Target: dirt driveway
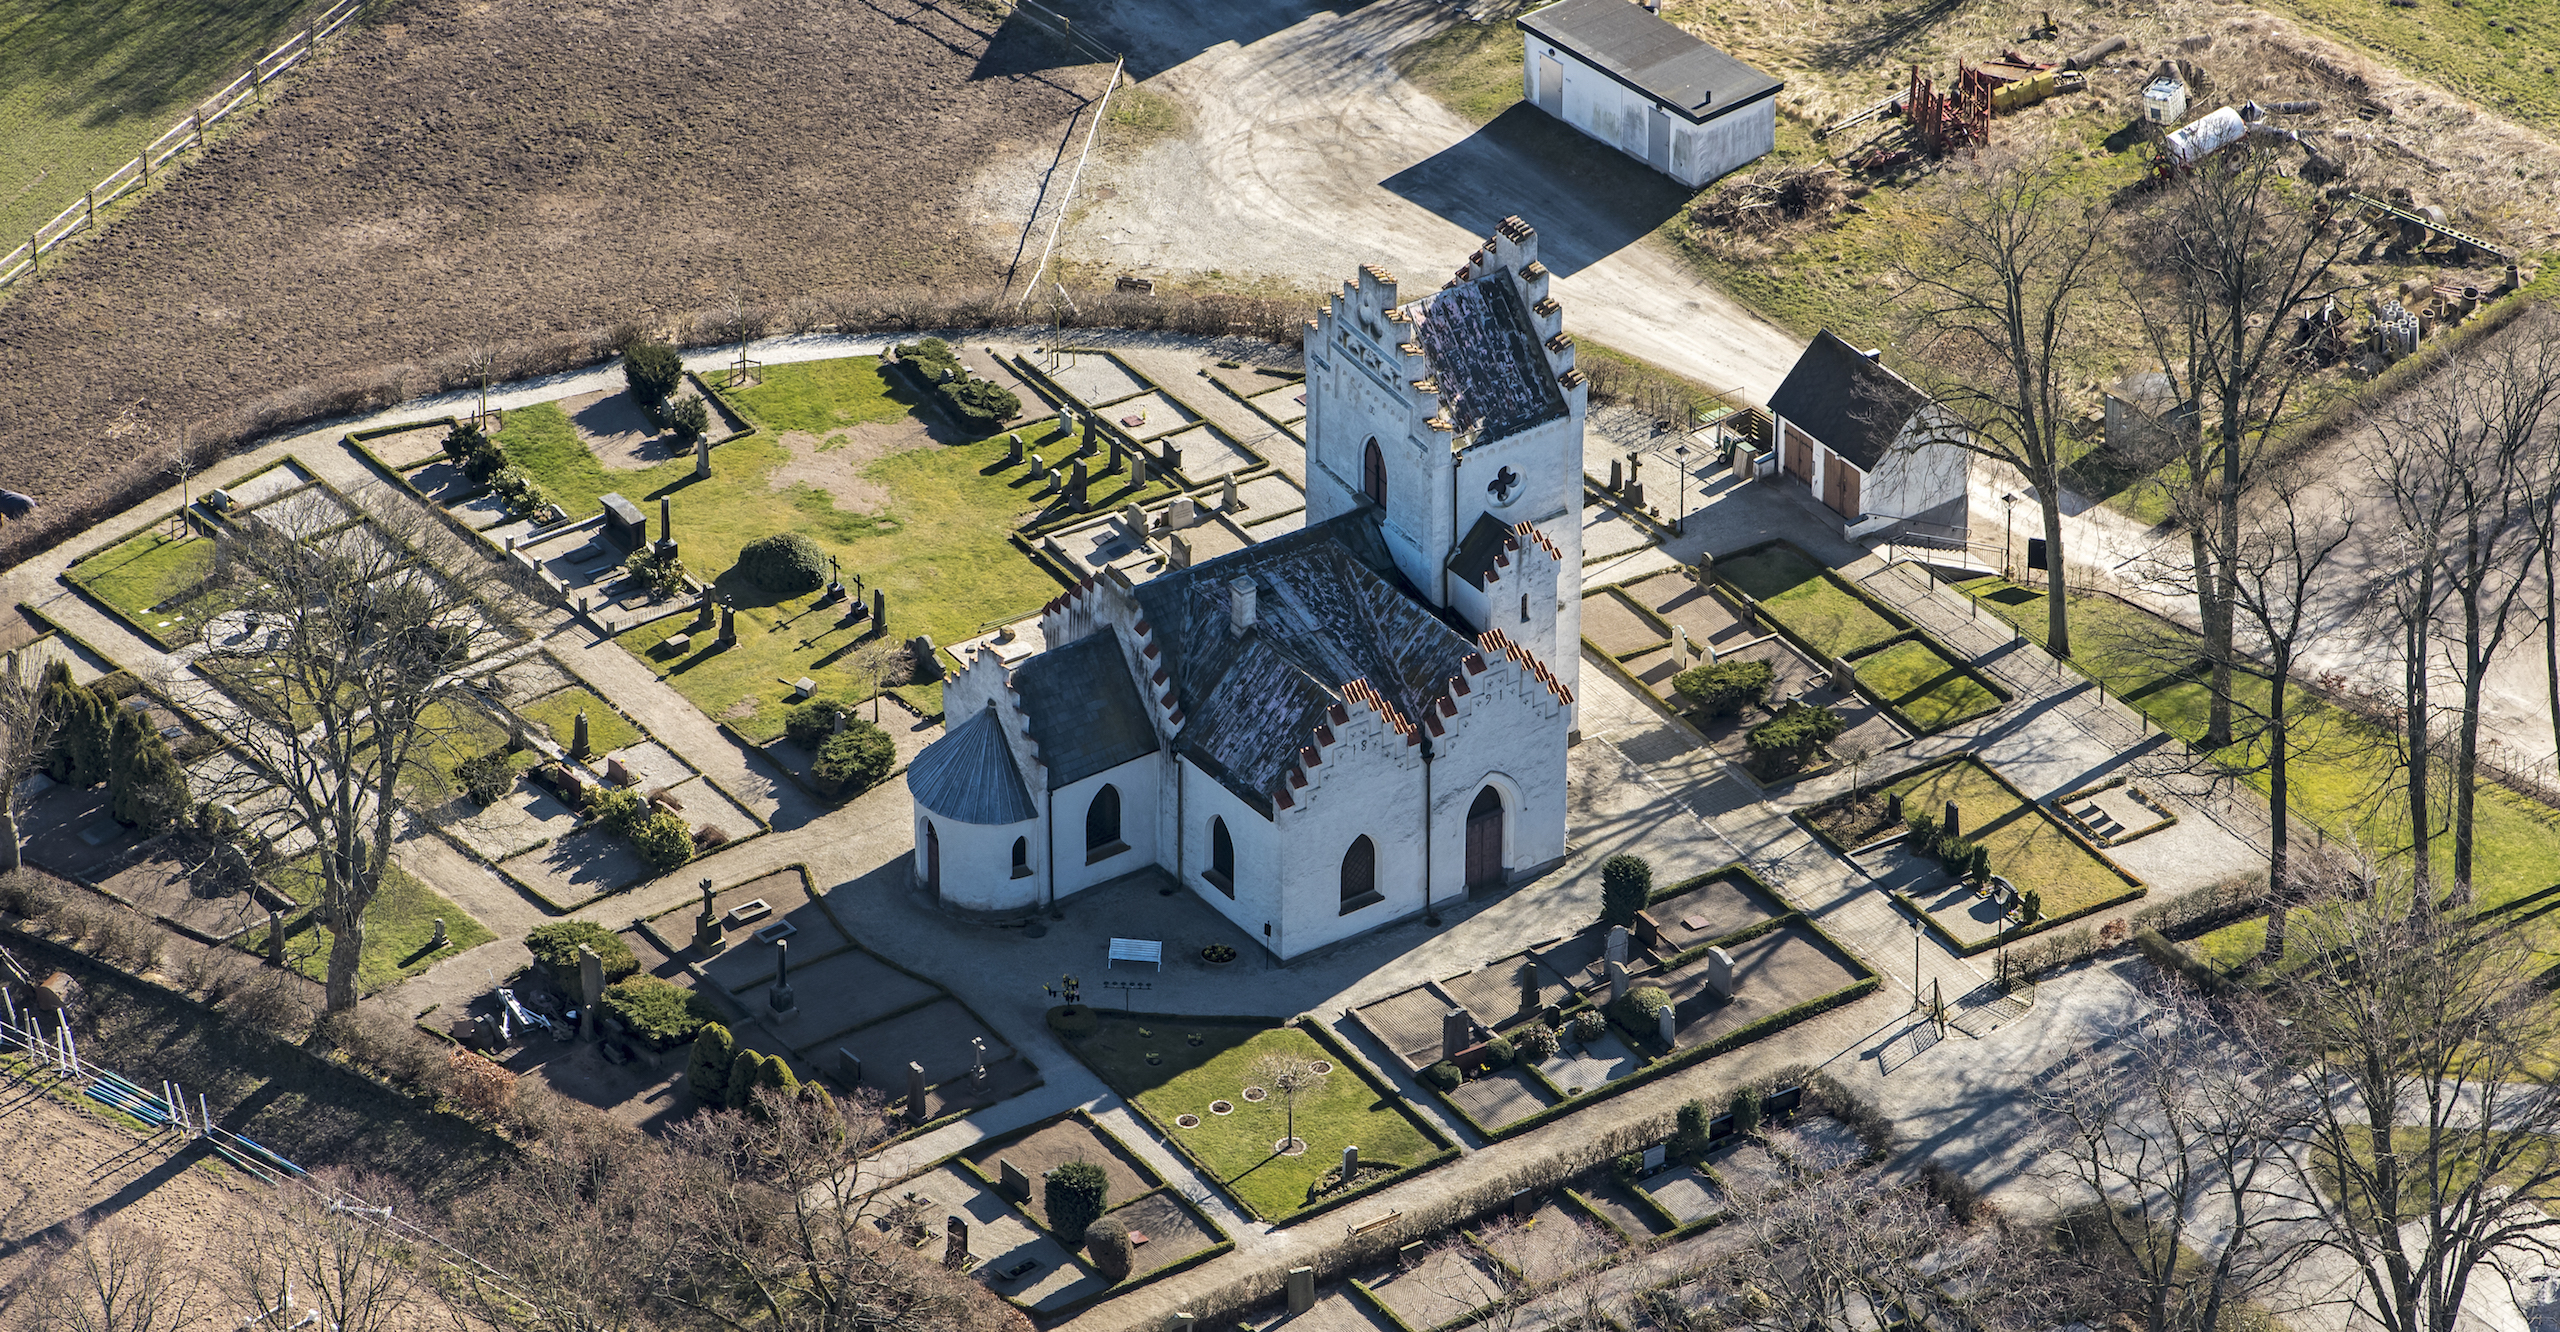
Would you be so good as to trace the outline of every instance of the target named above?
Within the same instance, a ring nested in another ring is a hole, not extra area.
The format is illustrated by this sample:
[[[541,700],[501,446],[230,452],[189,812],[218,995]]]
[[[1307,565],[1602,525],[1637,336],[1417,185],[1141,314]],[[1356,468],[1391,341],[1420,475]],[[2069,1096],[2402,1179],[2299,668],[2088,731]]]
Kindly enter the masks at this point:
[[[1302,0],[1240,0],[1211,6],[1176,0],[1076,0],[1065,8],[1131,54],[1131,72],[1190,108],[1188,131],[1088,172],[1081,194],[1086,203],[1060,246],[1069,261],[1156,276],[1213,272],[1330,288],[1365,263],[1384,263],[1415,296],[1436,288],[1503,216],[1516,213],[1535,225],[1571,330],[1760,401],[1776,388],[1801,344],[1700,280],[1670,249],[1646,237],[1682,207],[1687,192],[1621,155],[1521,106],[1477,131],[1395,71],[1389,57],[1448,22],[1452,11],[1429,0],[1384,0],[1339,12]]]

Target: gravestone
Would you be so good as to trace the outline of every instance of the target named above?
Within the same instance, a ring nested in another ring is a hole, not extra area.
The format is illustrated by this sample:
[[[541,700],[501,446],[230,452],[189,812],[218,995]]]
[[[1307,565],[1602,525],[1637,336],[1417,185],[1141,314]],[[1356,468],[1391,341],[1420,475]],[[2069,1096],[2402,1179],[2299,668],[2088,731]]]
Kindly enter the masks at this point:
[[[1676,1046],[1677,1041],[1678,1021],[1675,1005],[1667,1004],[1657,1014],[1657,1035],[1667,1047]]]
[[[777,938],[774,942],[776,953],[775,979],[768,1000],[773,1016],[778,1020],[788,1020],[797,1014],[796,996],[787,979],[789,946],[787,938]]]
[[[1190,567],[1192,560],[1192,551],[1190,542],[1184,537],[1176,533],[1168,538],[1168,551],[1166,565],[1169,570],[1184,569]]]
[[[1098,423],[1099,413],[1086,413],[1082,423],[1082,436],[1081,449],[1088,453],[1094,451],[1099,430]]]
[[[1667,1162],[1667,1145],[1656,1145],[1645,1149],[1642,1158],[1642,1169],[1648,1173],[1661,1168]]]
[[[1239,511],[1244,507],[1240,501],[1234,474],[1230,472],[1223,478],[1220,510],[1224,513],[1233,513]]]
[[[1708,986],[1719,997],[1729,999],[1736,994],[1736,983],[1732,959],[1724,948],[1715,947],[1709,949],[1706,957]]]
[[[1606,488],[1613,493],[1621,491],[1624,486],[1623,461],[1617,458],[1611,458],[1609,479]]]
[[[1944,807],[1944,819],[1942,825],[1943,838],[1951,842],[1957,840],[1961,837],[1960,809],[1954,800],[1948,800]]]
[[[720,609],[719,646],[726,648],[736,646],[738,640],[735,622],[735,607],[724,603]]]
[[[874,588],[872,595],[872,619],[876,632],[885,632],[887,624],[885,590]]]
[[[1180,471],[1183,461],[1183,453],[1181,448],[1169,440],[1162,443],[1162,452],[1161,467],[1169,478]]]
[[[1624,997],[1628,988],[1628,974],[1624,962],[1611,961],[1606,964],[1606,969],[1610,995],[1610,1000],[1614,1002]]]
[[[1144,509],[1138,504],[1133,502],[1124,506],[1119,515],[1119,519],[1130,535],[1133,542],[1142,546],[1148,542],[1148,519]]]
[[[1142,449],[1133,448],[1129,451],[1132,470],[1132,484],[1134,488],[1143,489],[1149,482],[1149,460]]]
[[[964,1267],[968,1256],[969,1226],[963,1218],[955,1214],[947,1217],[945,1249],[941,1264],[947,1269],[958,1270]]]
[[[908,645],[913,661],[913,681],[922,684],[940,683],[945,676],[931,636],[918,634]]]
[[[1061,436],[1069,435],[1075,428],[1076,415],[1072,407],[1061,405],[1057,411],[1054,435]]]
[[[1089,479],[1086,464],[1080,460],[1074,462],[1066,489],[1067,501],[1072,512],[1083,512],[1087,506]]]
[[[857,1087],[861,1085],[862,1075],[862,1061],[846,1049],[839,1047],[836,1051],[836,1065],[838,1079],[848,1087]]]
[[[573,740],[569,751],[572,758],[583,759],[588,757],[591,749],[590,736],[590,725],[587,712],[582,709],[576,713],[573,725]]]
[[[1314,1269],[1309,1266],[1298,1266],[1288,1269],[1286,1279],[1287,1311],[1293,1316],[1308,1312],[1315,1303]]]
[[[1187,529],[1197,522],[1197,506],[1189,496],[1177,496],[1170,505],[1167,520],[1169,528],[1173,530]]]
[[[446,920],[440,917],[434,919],[432,935],[428,945],[429,952],[444,947],[451,941]]]
[[[927,1089],[924,1071],[920,1063],[911,1060],[907,1066],[907,1112],[911,1123],[923,1123],[927,1115]]]
[[[618,493],[608,493],[600,498],[603,511],[603,531],[608,538],[625,550],[635,550],[646,542],[646,517],[636,505]]]
[[[701,596],[697,604],[697,616],[694,628],[695,632],[708,631],[716,624],[718,612],[718,607],[711,593],[706,591]]]
[[[1008,447],[1004,462],[1007,466],[1018,464],[1024,460],[1024,445],[1019,432],[1010,432],[1008,436]]]
[[[972,1062],[969,1071],[971,1089],[974,1094],[983,1094],[989,1089],[990,1073],[986,1062],[987,1050],[984,1039],[973,1037],[970,1042],[972,1053]]]
[[[1542,1002],[1542,988],[1539,980],[1537,963],[1525,961],[1521,965],[1518,977],[1520,989],[1520,1010],[1525,1012],[1538,1009]]]
[[[1000,1189],[1018,1201],[1027,1201],[1032,1193],[1029,1177],[1008,1159],[998,1158]]]
[[[1035,453],[1029,456],[1029,470],[1033,476],[1045,479],[1048,475],[1048,468],[1044,458],[1041,454]]]
[[[608,758],[606,777],[607,783],[617,788],[626,787],[635,784],[635,778],[620,757]]]
[[[1687,669],[1691,651],[1691,647],[1686,626],[1675,626],[1673,664],[1676,671]]]
[[[481,1014],[474,1020],[474,1044],[483,1051],[495,1052],[503,1048],[504,1042],[499,1024],[493,1015]]]
[[[1629,955],[1629,932],[1625,927],[1613,925],[1610,929],[1606,939],[1604,956],[1607,961],[1624,964],[1627,960]]]
[[[1515,1219],[1526,1221],[1537,1210],[1538,1198],[1535,1189],[1523,1188],[1512,1193],[1510,1201],[1510,1215]]]
[[[1444,1060],[1450,1058],[1471,1043],[1473,1024],[1471,1017],[1463,1007],[1453,1007],[1444,1012],[1441,1046],[1441,1056]]]
[[[1124,462],[1124,453],[1121,441],[1117,435],[1109,437],[1107,465],[1104,470],[1105,474],[1118,471]]]
[[[1644,485],[1639,481],[1630,479],[1624,493],[1627,504],[1631,509],[1642,510],[1646,507]]]
[[[708,479],[711,475],[710,456],[711,442],[708,429],[696,439],[696,456],[694,474],[697,479]]]
[[[655,555],[662,560],[676,559],[678,555],[678,545],[672,535],[671,510],[671,497],[660,496],[660,536],[654,548]]]
[[[1359,1149],[1355,1143],[1343,1149],[1340,1173],[1340,1181],[1347,1186],[1355,1179],[1358,1171]]]
[[[595,1035],[597,1016],[596,1010],[604,994],[605,985],[601,958],[590,945],[581,943],[578,948],[580,983],[582,999],[580,1017],[580,1037],[591,1040]]]
[[[693,945],[697,953],[706,957],[718,954],[725,948],[725,936],[720,917],[714,912],[712,879],[704,878],[700,884],[703,899],[701,911],[696,918]]]

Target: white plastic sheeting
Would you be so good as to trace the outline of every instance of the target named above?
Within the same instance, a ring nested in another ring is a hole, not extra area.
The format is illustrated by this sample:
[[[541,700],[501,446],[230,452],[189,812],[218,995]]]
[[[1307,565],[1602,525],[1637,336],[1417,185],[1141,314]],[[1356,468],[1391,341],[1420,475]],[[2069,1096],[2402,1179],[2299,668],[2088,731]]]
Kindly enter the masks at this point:
[[[2243,138],[2248,133],[2248,125],[2236,109],[2225,106],[2165,135],[2165,147],[2170,160],[2180,167],[2187,167]]]

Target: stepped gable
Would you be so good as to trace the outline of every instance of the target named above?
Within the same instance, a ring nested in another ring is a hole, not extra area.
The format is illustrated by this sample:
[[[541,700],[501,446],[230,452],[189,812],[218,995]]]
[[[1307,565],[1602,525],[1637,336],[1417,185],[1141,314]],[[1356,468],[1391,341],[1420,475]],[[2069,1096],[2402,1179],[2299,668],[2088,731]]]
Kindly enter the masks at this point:
[[[927,810],[961,822],[985,825],[1010,824],[1033,818],[1037,811],[1023,782],[992,705],[951,730],[916,756],[905,775],[915,801]]]
[[[1114,636],[1105,632],[1035,655],[1013,673],[1012,683],[1047,772],[1047,786],[1053,791],[1159,749],[1154,724],[1131,679]]]
[[[1460,281],[1399,308],[1396,315],[1411,328],[1410,339],[1422,349],[1442,404],[1441,416],[1459,433],[1478,431],[1483,439],[1500,438],[1566,415],[1568,408],[1513,275],[1497,270],[1470,281]]]
[[[1345,699],[1369,701],[1394,729],[1407,733],[1477,646],[1453,630],[1401,586],[1380,534],[1377,510],[1368,507],[1139,585],[1134,591],[1158,642],[1185,720],[1178,743],[1183,753],[1258,809],[1270,809],[1269,792],[1288,775],[1311,736],[1327,725]],[[1240,636],[1231,631],[1231,582],[1249,576],[1256,585],[1256,627]]]

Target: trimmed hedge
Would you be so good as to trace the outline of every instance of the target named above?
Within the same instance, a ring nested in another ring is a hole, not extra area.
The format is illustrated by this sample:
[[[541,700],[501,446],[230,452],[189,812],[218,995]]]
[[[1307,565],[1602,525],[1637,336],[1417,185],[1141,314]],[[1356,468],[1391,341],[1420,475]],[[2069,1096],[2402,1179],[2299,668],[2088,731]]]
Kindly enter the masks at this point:
[[[583,944],[593,948],[601,961],[605,978],[609,985],[638,973],[639,965],[627,942],[611,931],[590,921],[572,920],[539,925],[529,932],[525,941],[536,962],[546,968],[564,987],[575,987],[579,974],[578,947]]]
[[[654,976],[634,975],[608,986],[600,1006],[601,1011],[620,1020],[634,1037],[661,1049],[692,1040],[720,1015],[708,1001],[691,990]]]
[[[827,556],[809,537],[793,531],[762,537],[741,548],[735,567],[759,588],[776,594],[793,595],[814,591],[826,583],[828,569]]]
[[[1100,1165],[1080,1159],[1061,1164],[1048,1172],[1044,1184],[1044,1201],[1050,1228],[1063,1246],[1073,1249],[1084,1244],[1090,1226],[1102,1218],[1108,1207],[1108,1176]]]
[[[828,795],[854,795],[876,786],[896,765],[895,743],[881,727],[859,718],[848,721],[843,731],[827,738],[819,747],[811,774]]]
[[[1765,702],[1775,683],[1774,665],[1766,661],[1737,659],[1703,664],[1681,672],[1672,679],[1674,690],[1696,701],[1698,712],[1712,720]]]

